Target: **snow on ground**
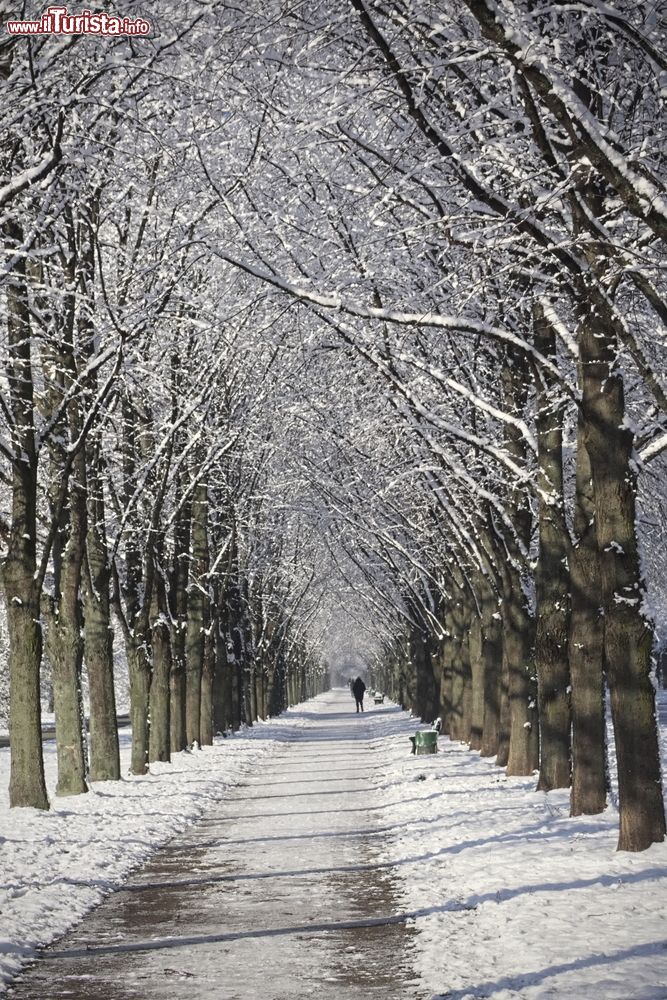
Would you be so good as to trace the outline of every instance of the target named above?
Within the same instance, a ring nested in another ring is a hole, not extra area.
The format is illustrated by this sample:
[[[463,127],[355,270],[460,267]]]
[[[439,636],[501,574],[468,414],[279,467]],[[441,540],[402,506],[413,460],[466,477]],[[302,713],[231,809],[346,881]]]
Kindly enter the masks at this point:
[[[616,853],[617,815],[612,805],[603,816],[569,819],[567,792],[536,793],[534,779],[507,778],[493,763],[442,737],[437,756],[411,756],[407,737],[419,724],[394,705],[369,706],[363,721],[364,739],[374,742],[373,767],[383,760],[374,780],[373,809],[381,809],[384,840],[377,862],[395,864],[403,897],[394,904],[418,930],[415,968],[426,998],[516,1000],[582,1000],[667,1000],[667,942],[663,920],[667,902],[667,843],[638,855]],[[96,784],[89,795],[53,800],[50,813],[7,809],[8,751],[0,751],[0,846],[4,866],[0,886],[0,974],[7,982],[36,947],[54,939],[115,886],[154,849],[222,798],[227,788],[259,769],[262,755],[274,751],[292,728],[312,724],[297,706],[282,717],[198,752],[178,754],[171,765],[155,765],[150,776]],[[48,781],[52,791],[55,783],[55,751],[52,743],[46,748]],[[308,715],[327,713],[326,694],[308,705]],[[130,746],[125,733],[123,750],[126,767]]]
[[[613,805],[601,816],[569,818],[569,792],[536,793],[534,779],[511,778],[462,744],[440,737],[440,753],[432,756],[406,756],[407,735],[415,729],[415,721],[388,708],[374,717],[375,737],[386,756],[387,813],[392,824],[383,857],[396,863],[403,876],[405,911],[416,913],[421,978],[430,996],[459,1000],[486,997],[495,1000],[582,1000],[666,1000],[667,996],[667,842],[638,855],[616,852],[618,816]]]

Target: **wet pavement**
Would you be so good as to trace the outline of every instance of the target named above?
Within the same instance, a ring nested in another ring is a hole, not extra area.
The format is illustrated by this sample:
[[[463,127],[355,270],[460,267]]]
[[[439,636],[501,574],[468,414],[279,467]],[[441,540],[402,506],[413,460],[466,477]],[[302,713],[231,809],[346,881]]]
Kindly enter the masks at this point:
[[[306,727],[295,727],[273,755],[264,756],[253,772],[217,808],[158,852],[126,885],[89,914],[79,926],[48,949],[8,992],[16,1000],[271,1000],[323,1000],[408,1000],[419,997],[410,960],[416,933],[401,914],[398,876],[392,868],[375,863],[382,844],[381,759],[374,751],[364,717],[351,712],[348,691],[329,693],[323,713],[307,713]]]

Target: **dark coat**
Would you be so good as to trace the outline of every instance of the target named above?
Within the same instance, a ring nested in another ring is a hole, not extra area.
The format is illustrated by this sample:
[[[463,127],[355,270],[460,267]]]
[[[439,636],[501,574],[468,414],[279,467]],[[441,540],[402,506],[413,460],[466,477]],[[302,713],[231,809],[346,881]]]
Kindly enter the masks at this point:
[[[362,679],[358,677],[352,686],[352,691],[356,700],[361,701],[363,697],[366,687]]]

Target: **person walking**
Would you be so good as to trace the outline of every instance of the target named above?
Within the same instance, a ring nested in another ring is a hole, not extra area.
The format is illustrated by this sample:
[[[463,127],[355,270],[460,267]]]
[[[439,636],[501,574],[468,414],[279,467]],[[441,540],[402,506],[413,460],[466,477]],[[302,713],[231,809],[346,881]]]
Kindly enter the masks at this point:
[[[356,704],[356,708],[357,714],[359,711],[363,712],[363,699],[366,687],[363,681],[360,677],[357,677],[352,686],[352,692],[354,696]]]

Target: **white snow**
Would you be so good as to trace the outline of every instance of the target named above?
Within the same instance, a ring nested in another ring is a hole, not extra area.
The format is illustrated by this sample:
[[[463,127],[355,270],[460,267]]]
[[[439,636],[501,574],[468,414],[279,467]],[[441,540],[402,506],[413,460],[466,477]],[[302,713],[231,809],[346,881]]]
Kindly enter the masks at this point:
[[[667,903],[667,842],[640,854],[617,853],[618,813],[611,805],[602,816],[569,818],[569,792],[536,793],[533,778],[509,778],[490,761],[441,736],[437,756],[405,757],[405,735],[415,724],[388,714],[377,722],[377,735],[386,747],[388,793],[395,832],[386,847],[386,857],[397,862],[403,878],[406,911],[415,911],[419,938],[419,972],[431,995],[456,1000],[486,997],[496,1000],[580,1000],[583,996],[605,1000],[663,1000],[667,997],[667,938],[663,921]]]
[[[536,793],[533,778],[509,778],[489,760],[442,736],[437,756],[412,756],[408,739],[419,723],[388,702],[368,709],[363,720],[365,746],[370,738],[376,770],[373,795],[380,794],[382,826],[378,863],[394,866],[400,894],[395,910],[419,931],[412,959],[423,998],[518,1000],[602,998],[606,1000],[660,1000],[667,997],[667,943],[663,921],[667,896],[667,843],[636,855],[616,852],[618,814],[612,805],[602,816],[569,818],[567,792]],[[295,727],[314,726],[340,703],[340,690],[309,702],[307,717],[298,706],[281,717],[197,752],[178,754],[171,765],[154,765],[149,776],[95,784],[90,795],[55,799],[55,745],[47,744],[46,763],[53,808],[47,813],[7,808],[8,750],[0,751],[2,878],[0,886],[0,974],[6,983],[30,957],[32,949],[55,939],[177,831],[225,797],[227,787],[262,768],[262,757],[275,751]],[[123,753],[126,768],[130,743],[123,733]]]

